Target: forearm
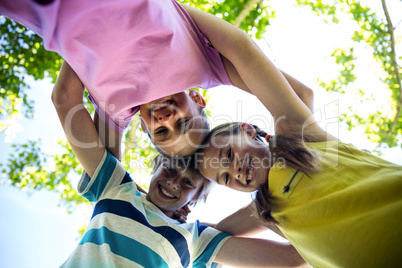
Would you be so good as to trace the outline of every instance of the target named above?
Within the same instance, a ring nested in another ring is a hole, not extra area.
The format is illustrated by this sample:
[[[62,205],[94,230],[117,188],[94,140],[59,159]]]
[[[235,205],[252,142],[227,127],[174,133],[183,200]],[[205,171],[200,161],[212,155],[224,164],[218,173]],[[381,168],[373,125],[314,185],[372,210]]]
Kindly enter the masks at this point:
[[[215,224],[214,228],[238,237],[249,237],[254,235],[260,232],[267,230],[263,225],[259,219],[255,216],[252,210],[252,204],[244,207],[220,221],[219,223]]]
[[[64,131],[67,138],[76,156],[90,177],[91,177],[104,154],[104,148],[102,144],[99,140],[98,134],[92,119],[88,112],[83,104],[83,96],[84,88],[81,82],[75,73],[68,64],[64,62],[55,86],[52,93],[52,99]]]
[[[214,261],[219,263],[236,267],[308,267],[305,261],[291,244],[287,242],[278,242],[270,240],[245,238],[232,237],[224,244],[218,253]]]
[[[267,225],[262,223],[259,218],[255,214],[254,204],[253,202],[248,205],[240,209],[236,212],[230,215],[216,224],[206,224],[219,230],[230,234],[237,237],[250,237],[254,235],[267,230],[270,229],[282,237],[285,238],[281,231],[279,229],[274,223]]]
[[[99,135],[101,141],[109,152],[120,161],[121,161],[121,149],[122,135],[116,132],[107,125],[102,118],[101,119],[97,112],[95,112],[94,118],[94,122]]]

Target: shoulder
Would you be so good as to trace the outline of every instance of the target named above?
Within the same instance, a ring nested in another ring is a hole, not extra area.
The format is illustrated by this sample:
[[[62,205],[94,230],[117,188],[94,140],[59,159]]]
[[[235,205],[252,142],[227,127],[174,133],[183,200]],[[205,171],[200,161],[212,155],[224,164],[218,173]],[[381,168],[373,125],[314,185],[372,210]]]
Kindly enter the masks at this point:
[[[112,154],[105,150],[105,154],[104,154],[95,171],[93,176],[91,177],[84,171],[80,180],[78,184],[78,192],[86,198],[91,202],[95,202],[106,192],[115,187],[132,181],[131,177],[122,165]]]

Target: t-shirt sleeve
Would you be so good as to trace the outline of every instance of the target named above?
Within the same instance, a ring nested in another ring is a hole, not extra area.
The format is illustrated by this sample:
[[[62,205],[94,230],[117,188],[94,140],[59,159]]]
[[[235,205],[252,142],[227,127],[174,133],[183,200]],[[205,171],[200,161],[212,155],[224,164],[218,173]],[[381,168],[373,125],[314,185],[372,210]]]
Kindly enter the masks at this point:
[[[132,181],[130,177],[127,172],[121,164],[112,154],[105,150],[105,154],[98,165],[92,178],[89,177],[88,174],[84,171],[79,182],[77,192],[91,202],[95,202],[99,200],[103,194],[114,187],[124,183]]]
[[[232,236],[228,234],[220,231],[211,227],[206,226],[197,221],[198,239],[194,243],[195,252],[194,253],[196,258],[193,262],[193,267],[219,267],[219,264],[213,262],[216,256],[223,245],[230,237]]]
[[[196,35],[198,39],[197,42],[198,48],[202,53],[209,64],[210,69],[209,70],[208,80],[202,89],[207,89],[218,86],[223,85],[233,85],[227,73],[220,54],[213,46],[206,36],[201,32],[192,18],[184,8],[178,3],[175,0],[174,3],[177,7],[181,11],[183,15],[182,19],[188,23],[188,28],[186,29],[193,31]]]

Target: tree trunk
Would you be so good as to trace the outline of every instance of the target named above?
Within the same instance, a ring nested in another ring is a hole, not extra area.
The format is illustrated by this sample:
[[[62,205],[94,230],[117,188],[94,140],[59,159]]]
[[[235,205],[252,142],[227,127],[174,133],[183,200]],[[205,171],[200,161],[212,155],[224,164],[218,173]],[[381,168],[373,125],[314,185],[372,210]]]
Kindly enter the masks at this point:
[[[234,23],[235,26],[238,27],[239,27],[241,23],[255,7],[257,5],[263,1],[261,0],[249,0],[244,6],[243,8],[236,19]]]
[[[401,114],[402,96],[402,89],[401,78],[399,72],[399,67],[396,61],[395,45],[394,28],[391,21],[385,1],[386,0],[382,0],[382,5],[387,21],[388,33],[390,34],[392,55],[391,54],[392,62],[392,67],[396,76],[398,88],[399,88],[399,98],[396,98],[397,102],[396,107],[396,113],[392,124],[389,130],[388,131],[386,138],[387,139],[391,136],[395,128]]]

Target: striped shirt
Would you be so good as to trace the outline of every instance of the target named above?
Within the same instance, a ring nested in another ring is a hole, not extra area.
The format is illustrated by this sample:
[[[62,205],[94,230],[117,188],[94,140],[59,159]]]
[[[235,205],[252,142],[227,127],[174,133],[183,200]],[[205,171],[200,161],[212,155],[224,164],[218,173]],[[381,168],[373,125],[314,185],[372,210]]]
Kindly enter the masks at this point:
[[[84,172],[78,186],[78,192],[88,199],[94,207],[94,211],[85,233],[77,247],[62,267],[182,267],[210,267],[214,266],[213,260],[221,247],[231,236],[215,229],[203,225],[198,222],[182,224],[175,220],[168,217],[157,207],[152,203],[146,200],[146,195],[138,191],[136,185],[122,166],[108,151],[104,156],[97,168],[92,179]]]

